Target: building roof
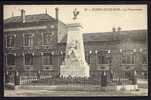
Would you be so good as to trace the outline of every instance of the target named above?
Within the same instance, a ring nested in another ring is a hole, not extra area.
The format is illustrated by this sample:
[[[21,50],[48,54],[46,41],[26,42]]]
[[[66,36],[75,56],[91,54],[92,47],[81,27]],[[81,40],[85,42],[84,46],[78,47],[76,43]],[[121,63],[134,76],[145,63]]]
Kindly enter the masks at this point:
[[[83,36],[84,42],[95,41],[108,41],[113,40],[112,37],[112,33],[114,32],[105,32],[103,33],[100,32],[96,33],[84,33]]]
[[[94,41],[92,42],[103,41],[113,41],[114,38],[121,40],[128,38],[132,39],[133,40],[146,40],[147,34],[147,30],[129,30],[127,31],[113,32],[105,32],[91,33],[87,33],[83,34],[84,43],[85,42],[89,42],[92,41],[90,42]]]
[[[104,41],[104,42],[116,40],[125,40],[129,39],[133,40],[146,41],[147,35],[147,30],[126,30],[128,31],[113,32],[105,32],[89,33],[85,33],[83,34],[83,38],[84,42],[99,42]],[[65,43],[67,40],[67,36],[65,36],[64,38],[63,36],[61,43]]]
[[[26,15],[25,18],[26,23],[30,22],[34,22],[47,21],[52,21],[56,20],[56,19],[52,17],[47,14],[35,14],[31,15]],[[11,23],[18,23],[22,22],[21,16],[13,16],[15,17],[11,17],[9,18],[4,20],[4,24]]]
[[[84,33],[83,36],[84,42],[95,42],[104,41],[108,41],[119,40],[117,39],[122,40],[128,38],[135,40],[146,40],[147,30],[126,30],[128,31],[112,32],[105,32],[89,33]],[[31,15],[26,15],[25,17],[26,23],[31,22],[35,22],[48,21],[52,21],[56,20],[56,19],[52,17],[47,14],[35,14]],[[4,24],[15,23],[21,23],[22,21],[21,16],[15,16],[7,19],[5,19]],[[67,38],[68,37],[64,37],[61,42],[66,42]],[[63,22],[59,21],[59,22],[64,24]]]

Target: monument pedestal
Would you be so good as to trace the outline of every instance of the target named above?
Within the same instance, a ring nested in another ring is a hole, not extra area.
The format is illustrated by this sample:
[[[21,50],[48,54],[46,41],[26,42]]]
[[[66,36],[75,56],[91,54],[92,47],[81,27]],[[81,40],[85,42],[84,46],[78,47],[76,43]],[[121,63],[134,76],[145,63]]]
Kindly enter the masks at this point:
[[[66,49],[66,53],[65,60],[61,66],[60,67],[60,76],[67,77],[89,77],[89,67],[86,61],[85,60],[85,55],[83,40],[82,30],[82,26],[78,23],[73,23],[75,24],[69,24],[68,29],[67,40]]]

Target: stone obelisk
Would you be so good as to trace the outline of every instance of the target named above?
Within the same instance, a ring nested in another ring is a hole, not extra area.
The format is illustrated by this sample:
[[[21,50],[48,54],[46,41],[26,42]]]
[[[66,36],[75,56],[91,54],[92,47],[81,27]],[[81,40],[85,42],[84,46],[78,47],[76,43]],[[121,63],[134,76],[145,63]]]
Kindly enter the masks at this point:
[[[77,18],[78,13],[79,15],[79,11],[77,11],[76,9],[73,11],[74,17],[73,16],[74,23],[68,25],[67,41],[66,48],[66,52],[65,59],[63,63],[60,67],[60,76],[67,77],[89,77],[89,67],[85,59],[85,54],[83,41],[82,28],[82,27],[79,22],[78,24],[76,20]]]

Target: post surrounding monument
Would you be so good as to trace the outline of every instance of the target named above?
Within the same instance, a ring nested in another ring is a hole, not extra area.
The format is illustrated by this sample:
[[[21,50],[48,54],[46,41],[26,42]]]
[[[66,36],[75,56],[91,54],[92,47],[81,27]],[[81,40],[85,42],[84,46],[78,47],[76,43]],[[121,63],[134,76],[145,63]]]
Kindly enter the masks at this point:
[[[79,24],[81,23],[73,23],[68,25],[67,41],[66,48],[66,54],[65,59],[63,63],[60,67],[60,76],[67,77],[89,77],[89,67],[85,59],[85,54],[83,40],[82,30],[82,26]],[[80,13],[75,10],[73,13],[74,13],[73,21],[74,20],[76,22],[75,19],[76,21],[77,15]]]

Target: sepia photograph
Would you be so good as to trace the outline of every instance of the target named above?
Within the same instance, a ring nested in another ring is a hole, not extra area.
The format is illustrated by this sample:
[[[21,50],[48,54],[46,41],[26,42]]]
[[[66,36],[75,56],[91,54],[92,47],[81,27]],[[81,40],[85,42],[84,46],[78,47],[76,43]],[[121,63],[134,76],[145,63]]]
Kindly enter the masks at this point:
[[[4,65],[3,69],[4,75],[4,97],[43,97],[47,96],[53,97],[70,96],[68,97],[77,96],[83,97],[88,96],[148,96],[148,35],[147,4],[123,5],[118,4],[114,5],[105,5],[101,4],[95,5],[5,5],[3,7],[3,49],[4,55],[3,53]]]

